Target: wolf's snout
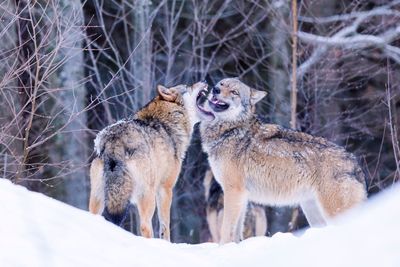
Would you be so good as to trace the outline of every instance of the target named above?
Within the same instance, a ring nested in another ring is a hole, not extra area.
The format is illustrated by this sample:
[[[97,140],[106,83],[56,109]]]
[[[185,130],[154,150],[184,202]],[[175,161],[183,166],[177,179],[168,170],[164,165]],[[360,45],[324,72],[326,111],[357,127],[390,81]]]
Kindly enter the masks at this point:
[[[208,86],[207,82],[203,81],[201,82],[200,82],[202,86],[202,90],[208,91],[206,90],[208,90]]]
[[[196,99],[196,103],[199,107],[200,104],[202,106],[207,99],[208,93],[207,87],[206,87],[200,91],[199,92]]]
[[[196,89],[201,91],[205,90],[206,92],[208,89],[208,85],[205,81],[202,81],[195,83],[192,87],[193,90],[197,90]]]
[[[214,95],[219,94],[220,94],[221,91],[218,87],[214,86],[212,90],[212,91]]]

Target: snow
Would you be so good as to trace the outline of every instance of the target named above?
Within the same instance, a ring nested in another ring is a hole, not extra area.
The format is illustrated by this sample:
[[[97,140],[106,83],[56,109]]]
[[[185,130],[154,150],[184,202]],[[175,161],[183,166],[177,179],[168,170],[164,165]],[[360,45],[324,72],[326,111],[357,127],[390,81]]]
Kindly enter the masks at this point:
[[[400,186],[395,187],[370,200],[366,204],[335,221],[333,225],[324,228],[310,229],[295,235],[288,233],[279,233],[271,237],[258,237],[248,239],[238,244],[231,243],[221,246],[210,243],[195,245],[169,243],[163,240],[137,237],[107,222],[103,218],[72,207],[38,193],[31,192],[20,186],[15,186],[5,179],[0,179],[0,266],[97,266],[203,266],[358,266],[400,266],[400,236],[399,232],[400,222]]]

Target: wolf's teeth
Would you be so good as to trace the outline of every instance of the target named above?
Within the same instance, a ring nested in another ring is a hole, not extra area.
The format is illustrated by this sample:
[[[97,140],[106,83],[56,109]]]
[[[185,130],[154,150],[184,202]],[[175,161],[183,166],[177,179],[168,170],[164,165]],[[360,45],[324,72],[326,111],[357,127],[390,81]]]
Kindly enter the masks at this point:
[[[221,101],[217,101],[217,104],[223,106],[227,104]]]

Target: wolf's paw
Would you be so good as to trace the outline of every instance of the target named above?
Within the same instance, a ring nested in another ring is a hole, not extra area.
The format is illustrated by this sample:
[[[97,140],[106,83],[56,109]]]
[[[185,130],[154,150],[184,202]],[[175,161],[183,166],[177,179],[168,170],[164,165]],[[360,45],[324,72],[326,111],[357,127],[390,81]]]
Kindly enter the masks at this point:
[[[167,225],[162,224],[160,227],[160,238],[165,240],[170,241],[170,234],[169,229],[165,226]]]

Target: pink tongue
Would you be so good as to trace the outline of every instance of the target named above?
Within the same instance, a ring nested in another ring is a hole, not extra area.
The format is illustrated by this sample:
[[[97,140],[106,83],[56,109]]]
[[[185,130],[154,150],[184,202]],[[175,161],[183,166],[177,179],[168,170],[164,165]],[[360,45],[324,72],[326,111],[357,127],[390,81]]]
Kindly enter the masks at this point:
[[[221,103],[220,102],[217,98],[213,97],[212,99],[212,103],[217,104]]]

